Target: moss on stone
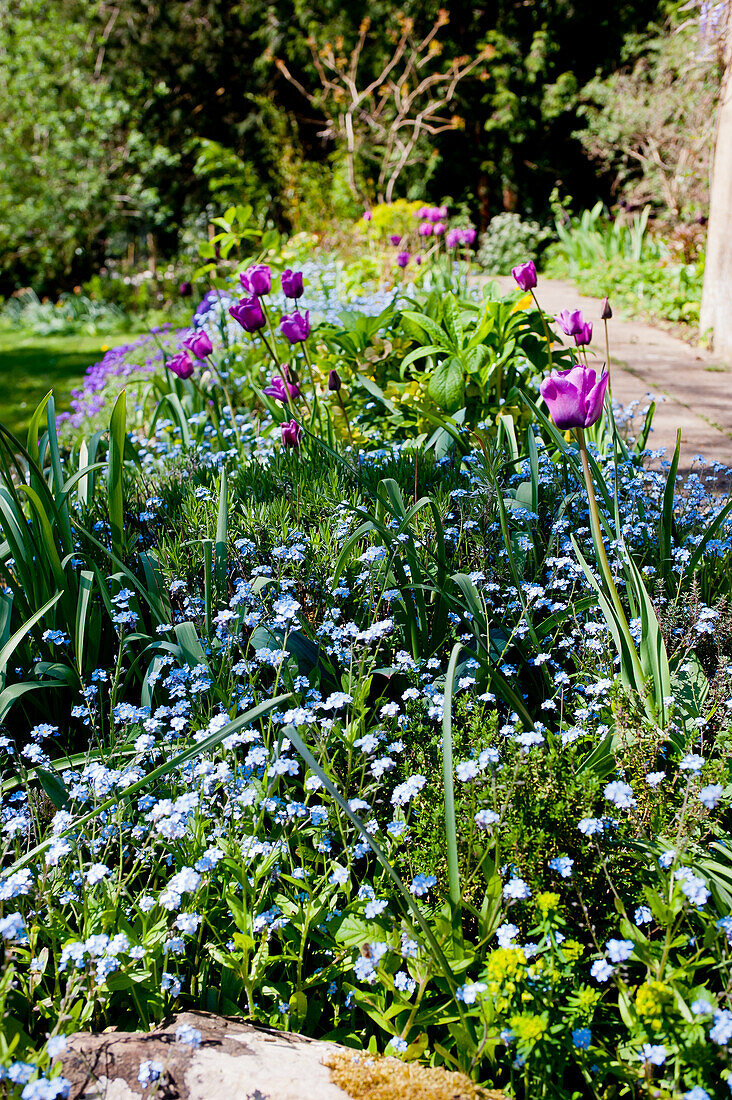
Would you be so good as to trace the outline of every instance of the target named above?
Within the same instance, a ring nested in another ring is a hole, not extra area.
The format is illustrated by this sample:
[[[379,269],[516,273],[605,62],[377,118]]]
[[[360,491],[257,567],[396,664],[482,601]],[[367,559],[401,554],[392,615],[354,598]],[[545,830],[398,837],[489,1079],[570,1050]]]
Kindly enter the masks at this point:
[[[508,1100],[502,1091],[482,1089],[463,1074],[440,1068],[428,1068],[413,1062],[404,1063],[393,1057],[382,1057],[347,1051],[343,1051],[327,1058],[324,1063],[331,1069],[333,1081],[354,1100]]]

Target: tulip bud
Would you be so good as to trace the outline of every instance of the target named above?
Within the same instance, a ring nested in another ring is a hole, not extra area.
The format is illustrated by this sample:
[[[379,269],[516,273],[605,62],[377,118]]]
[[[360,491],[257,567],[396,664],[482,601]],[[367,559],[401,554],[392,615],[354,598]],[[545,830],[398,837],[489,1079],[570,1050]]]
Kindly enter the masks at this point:
[[[612,318],[613,314],[607,296],[603,300],[601,310],[601,319],[606,320]]]
[[[531,260],[512,268],[512,274],[516,282],[520,289],[526,292],[531,290],[537,286],[537,275],[534,263]]]
[[[566,371],[554,371],[540,384],[540,392],[557,427],[562,431],[573,428],[587,428],[598,420],[601,414],[608,381],[607,371],[598,379],[596,369],[582,365],[578,365]]]
[[[582,330],[584,322],[581,310],[564,310],[555,317],[555,321],[566,335],[570,336],[574,336]]]
[[[309,319],[309,311],[305,311],[304,315],[296,310],[291,316],[283,316],[280,321],[280,329],[283,334],[291,344],[305,341],[309,335],[311,330]]]
[[[248,332],[254,332],[264,327],[266,322],[261,305],[257,297],[243,299],[228,308],[230,315]]]
[[[190,333],[183,341],[184,346],[198,358],[204,359],[212,353],[213,347],[210,339],[207,333],[202,330]]]
[[[342,384],[341,379],[338,373],[335,369],[329,371],[328,382],[328,391],[339,393]]]
[[[193,374],[195,369],[193,362],[186,351],[182,351],[168,359],[167,364],[168,369],[179,378],[184,379],[190,378]]]
[[[402,237],[398,234],[392,234],[389,238],[390,243],[395,246],[397,246],[401,243]]]
[[[269,266],[265,264],[255,264],[250,267],[245,274],[248,280],[250,290],[252,294],[260,297],[270,292],[271,288],[271,270]],[[243,286],[244,284],[242,277],[240,276]]]
[[[187,281],[179,283],[179,293],[181,297],[191,297],[193,289],[191,282]]]
[[[301,434],[301,428],[297,421],[293,419],[281,425],[281,434],[282,444],[287,447],[295,447],[299,450]]]
[[[405,251],[401,252],[397,255],[397,264],[401,269],[406,268],[411,258],[411,254]]]
[[[580,346],[590,344],[592,338],[593,326],[591,322],[585,322],[577,333],[574,334],[575,345]]]
[[[288,269],[282,273],[281,280],[282,290],[286,297],[294,299],[301,297],[304,292],[303,280],[303,276],[301,272],[294,272]]]

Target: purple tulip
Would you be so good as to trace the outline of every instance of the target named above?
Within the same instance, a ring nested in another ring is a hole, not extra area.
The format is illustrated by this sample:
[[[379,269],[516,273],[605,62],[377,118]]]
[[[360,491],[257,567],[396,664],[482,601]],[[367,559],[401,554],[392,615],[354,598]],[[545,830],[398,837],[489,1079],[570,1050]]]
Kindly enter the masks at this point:
[[[472,227],[469,227],[461,231],[462,242],[466,247],[470,247],[474,244],[477,234],[476,230]]]
[[[183,344],[195,357],[203,359],[210,355],[213,350],[213,346],[207,332],[200,330],[191,333],[184,339]]]
[[[392,234],[389,238],[391,245],[398,246],[401,242],[402,236],[397,234]]]
[[[445,239],[446,245],[449,249],[456,248],[462,243],[462,230],[454,228],[447,232]]]
[[[437,207],[430,207],[428,216],[430,221],[434,223],[440,221],[441,217],[441,209]]]
[[[439,210],[440,219],[446,219],[448,216],[448,208],[445,204],[437,209]]]
[[[430,212],[430,208],[426,206],[422,206],[416,213],[416,217],[420,219],[424,219],[429,217]]]
[[[265,264],[254,264],[244,273],[240,274],[240,280],[244,289],[254,296],[260,297],[270,292],[272,279],[271,270],[269,266]]]
[[[300,395],[300,389],[298,383],[287,382],[287,389],[285,387],[285,383],[279,375],[275,375],[271,380],[269,385],[264,388],[263,392],[284,404],[288,402],[288,396],[287,391],[289,389],[289,397],[295,399]]]
[[[256,296],[251,298],[244,298],[229,308],[229,313],[247,332],[252,333],[264,327],[266,322],[260,302]]]
[[[433,228],[433,232],[435,236],[441,236],[445,234],[446,227],[444,223],[440,221],[434,224]]]
[[[291,344],[305,341],[309,335],[311,330],[309,319],[309,311],[306,311],[304,315],[296,310],[291,316],[283,316],[280,321],[280,329],[283,334]]]
[[[601,319],[606,320],[611,319],[613,315],[611,307],[609,301],[608,297],[605,297],[602,302],[601,313]]]
[[[574,334],[575,345],[579,346],[590,344],[592,338],[593,326],[592,322],[589,321],[584,323],[578,332]]]
[[[537,275],[534,262],[531,260],[512,268],[512,274],[516,282],[520,289],[526,292],[531,290],[537,286]]]
[[[574,336],[582,330],[584,322],[581,310],[564,310],[555,317],[555,321],[566,335],[570,336]]]
[[[303,280],[303,276],[301,272],[294,272],[288,269],[282,273],[281,282],[283,292],[287,298],[296,299],[302,296],[304,292]]]
[[[166,365],[171,372],[182,379],[188,379],[194,374],[194,364],[187,352],[188,351],[182,351],[169,358]]]
[[[328,383],[328,390],[331,392],[339,392],[342,384],[341,379],[338,373],[335,369],[329,370]]]
[[[365,222],[370,222],[373,216],[371,210],[364,210],[362,217]]]
[[[541,382],[540,391],[555,424],[560,430],[589,427],[597,421],[601,414],[609,376],[606,371],[598,380],[596,369],[583,365],[578,365],[566,371],[554,371]]]
[[[179,293],[181,297],[191,297],[193,290],[192,283],[188,281],[184,281],[179,284]]]
[[[292,419],[290,421],[284,422],[281,426],[281,437],[283,446],[294,447],[299,449],[301,434],[301,428],[296,420]]]
[[[419,226],[418,232],[420,236],[426,237],[431,236],[433,229],[431,224],[427,220]]]
[[[411,258],[411,254],[407,251],[403,251],[398,254],[396,260],[398,267],[404,269],[409,263]]]

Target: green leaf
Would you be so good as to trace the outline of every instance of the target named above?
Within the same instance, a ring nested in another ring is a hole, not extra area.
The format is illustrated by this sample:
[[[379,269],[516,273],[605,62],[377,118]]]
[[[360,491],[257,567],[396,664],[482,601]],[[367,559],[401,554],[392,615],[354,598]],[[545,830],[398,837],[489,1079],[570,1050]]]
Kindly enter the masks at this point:
[[[462,365],[457,359],[450,357],[438,365],[431,377],[428,388],[428,394],[440,407],[448,412],[454,412],[461,408],[464,402],[464,382]]]
[[[227,539],[228,505],[227,478],[226,471],[223,467],[221,473],[215,548],[215,573],[218,592],[220,600],[225,600],[227,591]]]
[[[454,797],[453,757],[452,744],[452,703],[456,664],[462,647],[459,642],[453,646],[445,679],[442,736],[443,778],[447,868],[450,899],[455,915],[459,907],[462,894],[460,882]]]
[[[108,488],[108,506],[112,540],[112,551],[122,559],[124,553],[123,522],[124,518],[123,473],[126,430],[126,391],[122,390],[115,403],[110,422]]]

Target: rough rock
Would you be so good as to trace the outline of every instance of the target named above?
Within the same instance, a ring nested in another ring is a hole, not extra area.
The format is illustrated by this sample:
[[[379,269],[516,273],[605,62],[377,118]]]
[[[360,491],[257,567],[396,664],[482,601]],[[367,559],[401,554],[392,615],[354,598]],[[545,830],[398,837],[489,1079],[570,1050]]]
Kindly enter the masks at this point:
[[[72,1082],[71,1100],[192,1100],[347,1100],[348,1094],[331,1082],[331,1073],[322,1060],[343,1049],[336,1044],[309,1039],[295,1034],[256,1027],[233,1019],[204,1013],[180,1013],[149,1033],[108,1032],[101,1034],[77,1034],[70,1038],[62,1062],[64,1076]],[[156,1085],[144,1086],[137,1080],[141,1063],[147,1060],[160,1062],[165,1069]],[[176,1029],[185,1023],[201,1031],[201,1044],[197,1048],[176,1041]]]

